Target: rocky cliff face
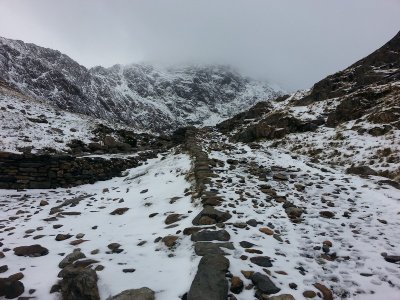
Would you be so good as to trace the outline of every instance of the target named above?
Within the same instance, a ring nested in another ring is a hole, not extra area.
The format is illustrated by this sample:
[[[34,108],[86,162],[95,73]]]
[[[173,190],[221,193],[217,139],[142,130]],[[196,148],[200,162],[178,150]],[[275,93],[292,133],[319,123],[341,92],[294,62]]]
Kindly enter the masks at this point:
[[[14,40],[0,38],[0,79],[27,95],[44,100],[68,111],[81,113],[114,122],[121,122],[136,128],[156,131],[173,129],[185,125],[209,125],[254,105],[257,101],[271,99],[282,93],[265,83],[247,79],[228,67],[222,66],[184,66],[168,68],[159,68],[148,65],[116,65],[110,68],[96,67],[89,69],[82,66],[61,52]]]

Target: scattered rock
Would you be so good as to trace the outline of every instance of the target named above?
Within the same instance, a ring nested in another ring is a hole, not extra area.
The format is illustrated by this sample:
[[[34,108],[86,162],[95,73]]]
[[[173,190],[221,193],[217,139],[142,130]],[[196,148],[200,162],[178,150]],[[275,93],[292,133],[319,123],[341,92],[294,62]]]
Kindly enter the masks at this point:
[[[204,206],[203,210],[192,220],[193,225],[208,225],[217,223],[224,222],[230,219],[231,217],[230,213],[217,210],[213,207],[211,206]]]
[[[303,296],[306,298],[312,298],[316,297],[317,294],[313,291],[312,290],[308,290],[303,292]]]
[[[165,224],[168,225],[172,224],[182,219],[183,217],[183,215],[181,214],[170,214],[170,216],[169,214],[165,220]]]
[[[191,237],[192,242],[193,241],[214,241],[212,240],[221,241],[229,241],[230,237],[230,234],[225,230],[218,230],[214,231],[210,230],[201,230],[203,231],[194,232]]]
[[[177,241],[179,237],[177,237],[179,236],[169,235],[162,238],[163,243],[169,248],[170,248],[176,245],[176,241]]]
[[[97,284],[98,279],[97,275],[95,271],[89,268],[76,268],[71,266],[67,266],[60,272],[59,277],[63,277],[60,283],[60,291],[63,299],[74,300],[100,300]]]
[[[234,275],[231,279],[231,282],[230,291],[235,294],[238,294],[242,292],[244,286],[243,282],[239,277],[235,276]]]
[[[6,278],[0,278],[0,297],[4,297],[3,296],[7,299],[13,299],[18,297],[24,293],[25,289],[24,284],[20,281],[19,281],[18,277],[11,275],[10,277]]]
[[[228,282],[226,279],[225,274],[229,267],[229,260],[221,255],[204,255],[200,261],[197,272],[187,295],[187,300],[226,300],[228,295]]]
[[[270,279],[267,275],[262,274],[258,272],[256,272],[251,276],[251,280],[258,290],[269,295],[278,293],[281,289],[275,286],[275,285]]]
[[[108,300],[155,300],[155,292],[152,290],[146,287],[141,287],[143,288],[126,290],[112,297],[107,299]]]
[[[215,254],[226,255],[226,253],[220,248],[225,248],[227,249],[234,250],[234,248],[233,244],[229,242],[223,243],[202,242],[197,242],[194,244],[194,248],[196,255],[201,256],[203,256],[209,254]]]
[[[321,217],[328,218],[334,218],[335,214],[334,212],[328,211],[322,211],[319,213]]]
[[[62,241],[70,238],[74,235],[68,234],[57,234],[56,238],[54,239],[57,241]]]
[[[321,292],[323,296],[323,300],[333,300],[333,295],[330,289],[329,289],[325,286],[319,283],[315,283],[314,286],[316,288]]]
[[[122,207],[124,208],[118,208],[111,212],[110,215],[122,215],[130,209],[126,207]]]
[[[62,268],[66,267],[66,266],[71,264],[75,261],[79,259],[86,258],[85,254],[80,251],[79,249],[75,249],[72,253],[68,254],[59,264],[59,267]]]
[[[38,244],[34,244],[36,245],[24,246],[22,246],[14,248],[14,254],[18,256],[22,256],[37,257],[46,255],[49,253],[48,249],[45,248]]]
[[[272,230],[266,227],[263,227],[259,229],[259,231],[265,234],[269,235],[273,235],[274,233]]]
[[[295,300],[295,299],[292,295],[288,294],[281,294],[283,295],[279,295],[268,297],[268,300]]]
[[[272,264],[270,258],[266,256],[258,256],[254,257],[251,257],[250,260],[253,263],[259,266],[266,267],[272,267]]]

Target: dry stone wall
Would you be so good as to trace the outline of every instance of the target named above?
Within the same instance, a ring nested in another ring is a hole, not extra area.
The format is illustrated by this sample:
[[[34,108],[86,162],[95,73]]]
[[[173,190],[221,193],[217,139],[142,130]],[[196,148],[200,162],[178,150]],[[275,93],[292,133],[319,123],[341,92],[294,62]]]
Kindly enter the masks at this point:
[[[5,189],[23,189],[27,188],[34,189],[47,188],[68,187],[91,183],[102,180],[107,180],[116,176],[120,176],[122,171],[140,165],[142,160],[156,156],[153,152],[142,153],[139,157],[119,158],[112,158],[108,159],[99,157],[78,157],[66,155],[51,155],[19,154],[4,152],[0,152],[0,188]]]

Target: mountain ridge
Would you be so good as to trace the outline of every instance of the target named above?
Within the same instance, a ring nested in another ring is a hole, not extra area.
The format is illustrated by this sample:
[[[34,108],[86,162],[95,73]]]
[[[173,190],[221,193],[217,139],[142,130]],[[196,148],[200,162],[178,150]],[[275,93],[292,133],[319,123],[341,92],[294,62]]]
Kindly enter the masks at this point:
[[[114,122],[118,121],[138,129],[171,130],[187,125],[215,124],[217,120],[231,116],[244,108],[248,108],[260,100],[269,100],[283,93],[264,82],[252,80],[225,66],[201,66],[171,67],[163,69],[145,64],[116,65],[106,68],[99,66],[88,69],[59,51],[0,37],[0,78],[22,92],[46,101],[68,111],[81,113]]]

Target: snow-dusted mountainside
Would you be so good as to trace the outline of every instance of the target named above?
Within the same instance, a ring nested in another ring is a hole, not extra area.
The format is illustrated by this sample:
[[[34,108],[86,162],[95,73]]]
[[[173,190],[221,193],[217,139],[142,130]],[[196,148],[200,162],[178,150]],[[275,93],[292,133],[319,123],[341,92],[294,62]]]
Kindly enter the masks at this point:
[[[259,103],[249,110],[221,123],[217,126],[224,132],[228,132],[238,140],[248,142],[259,140],[264,140],[267,145],[283,148],[291,154],[300,154],[309,156],[316,162],[321,162],[346,168],[363,166],[352,171],[376,174],[400,181],[400,32],[392,40],[370,55],[342,71],[327,77],[314,85],[310,90],[295,93],[289,97],[279,98],[274,101]]]
[[[65,111],[38,99],[23,94],[0,81],[0,151],[19,153],[40,153],[86,155],[84,154],[126,153],[150,149],[155,147],[159,149],[170,142],[161,135],[156,136],[145,132],[134,131],[129,127],[121,124],[109,122],[82,114]]]
[[[227,66],[184,66],[164,68],[138,64],[124,66],[118,65],[109,68],[97,67],[87,69],[60,52],[15,40],[0,38],[0,78],[23,93],[49,102],[63,109],[92,116],[114,122],[118,121],[139,129],[168,130],[187,125],[212,125],[242,110],[250,107],[259,101],[272,99],[281,94],[281,91],[266,83],[248,79]]]

